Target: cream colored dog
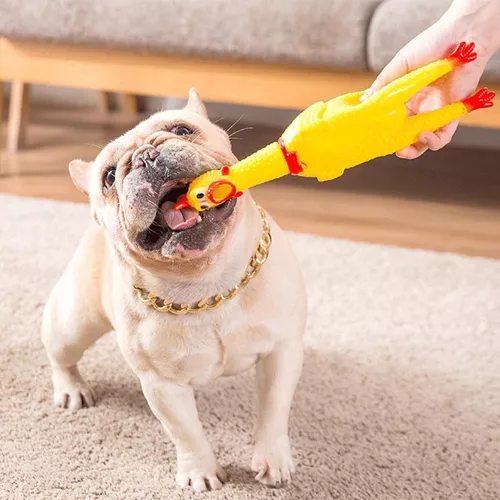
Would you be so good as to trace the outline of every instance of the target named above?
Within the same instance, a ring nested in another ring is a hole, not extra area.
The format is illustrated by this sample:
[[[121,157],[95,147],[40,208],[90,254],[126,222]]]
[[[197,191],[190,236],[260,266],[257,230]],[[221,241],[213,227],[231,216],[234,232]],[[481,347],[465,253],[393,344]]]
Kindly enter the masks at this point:
[[[263,484],[274,485],[289,482],[293,468],[288,435],[288,416],[295,388],[301,372],[303,353],[302,339],[306,315],[305,289],[297,262],[282,231],[270,220],[272,243],[267,261],[242,291],[216,309],[181,315],[158,311],[139,300],[134,286],[174,303],[195,306],[201,300],[225,293],[241,281],[262,236],[263,219],[248,193],[200,215],[191,209],[176,211],[172,205],[186,189],[188,181],[206,171],[235,163],[227,134],[208,120],[205,107],[193,89],[185,109],[157,113],[105,147],[91,164],[77,160],[70,163],[70,172],[77,187],[89,195],[94,222],[85,234],[73,258],[51,294],[44,312],[42,336],[52,367],[55,405],[74,410],[95,404],[92,392],[79,373],[77,365],[85,350],[107,331],[115,329],[120,348],[127,362],[139,379],[147,401],[176,446],[178,467],[177,484],[199,491],[220,488],[226,478],[204,433],[198,417],[193,388],[225,375],[240,373],[257,364],[258,412],[252,468]]]

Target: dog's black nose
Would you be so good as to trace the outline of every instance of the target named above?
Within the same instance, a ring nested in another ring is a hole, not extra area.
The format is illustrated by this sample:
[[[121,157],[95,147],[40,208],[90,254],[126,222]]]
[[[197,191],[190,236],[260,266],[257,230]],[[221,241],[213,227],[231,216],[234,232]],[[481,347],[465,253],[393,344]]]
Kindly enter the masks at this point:
[[[154,177],[160,178],[165,181],[179,179],[192,179],[202,174],[208,169],[204,167],[205,163],[199,161],[199,156],[196,150],[188,141],[173,138],[164,142],[157,148],[149,144],[145,144],[141,146],[133,153],[131,161],[132,165],[132,170],[143,169],[145,174],[152,179]]]
[[[134,153],[132,157],[132,165],[134,169],[144,167],[152,167],[155,161],[160,153],[156,148],[149,144],[146,144],[137,149]]]

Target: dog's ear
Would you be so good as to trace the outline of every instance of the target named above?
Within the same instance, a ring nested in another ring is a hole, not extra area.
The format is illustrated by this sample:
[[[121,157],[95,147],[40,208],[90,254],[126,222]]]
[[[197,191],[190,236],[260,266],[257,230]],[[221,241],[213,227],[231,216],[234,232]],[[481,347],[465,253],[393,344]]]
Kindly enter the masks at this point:
[[[88,195],[88,178],[90,163],[78,159],[70,162],[69,167],[69,171],[73,181],[75,185],[80,191],[86,195]]]
[[[192,87],[189,92],[189,96],[188,101],[185,107],[186,110],[192,111],[208,119],[208,114],[206,108],[197,91]]]

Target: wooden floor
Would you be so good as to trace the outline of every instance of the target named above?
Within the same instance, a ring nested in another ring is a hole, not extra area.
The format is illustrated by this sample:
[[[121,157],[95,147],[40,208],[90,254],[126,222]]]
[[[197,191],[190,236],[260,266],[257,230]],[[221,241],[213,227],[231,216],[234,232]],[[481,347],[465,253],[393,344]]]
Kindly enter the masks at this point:
[[[347,172],[342,178],[332,183],[322,184],[292,178],[265,185],[253,190],[255,198],[268,209],[285,229],[359,241],[459,253],[468,255],[500,258],[500,152],[459,151],[449,148],[443,152],[428,156],[417,162],[406,162],[394,159],[382,159],[364,167]],[[33,110],[28,131],[29,142],[26,149],[15,157],[0,156],[0,192],[81,202],[86,200],[73,186],[67,172],[67,164],[74,158],[92,159],[104,144],[134,124],[135,120],[125,117],[101,115],[94,111]],[[260,129],[241,132],[233,145],[239,157],[249,153],[275,139],[279,131]],[[11,177],[4,175],[5,170],[14,166],[22,171],[22,175]]]

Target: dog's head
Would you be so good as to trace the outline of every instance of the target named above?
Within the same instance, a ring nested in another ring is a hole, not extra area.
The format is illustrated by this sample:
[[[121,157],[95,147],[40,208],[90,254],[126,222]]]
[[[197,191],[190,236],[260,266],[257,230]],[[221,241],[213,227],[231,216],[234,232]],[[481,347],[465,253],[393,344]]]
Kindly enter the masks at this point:
[[[232,199],[217,207],[200,214],[192,208],[176,210],[174,204],[180,196],[186,193],[189,182],[206,171],[235,163],[236,159],[231,150],[230,142],[226,133],[207,118],[206,110],[196,91],[191,89],[187,106],[181,110],[159,112],[107,145],[91,164],[75,159],[69,167],[72,178],[78,188],[89,195],[93,215],[96,222],[107,230],[113,243],[124,257],[147,264],[184,261],[209,257],[212,261],[226,235],[234,225],[238,210],[236,199]]]

